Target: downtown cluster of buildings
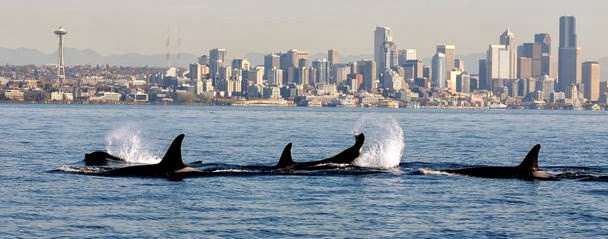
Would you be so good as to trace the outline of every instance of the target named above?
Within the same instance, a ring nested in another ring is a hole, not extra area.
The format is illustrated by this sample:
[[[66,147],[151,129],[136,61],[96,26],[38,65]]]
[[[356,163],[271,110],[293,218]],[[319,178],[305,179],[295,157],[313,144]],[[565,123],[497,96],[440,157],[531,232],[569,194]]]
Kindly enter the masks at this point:
[[[582,62],[581,49],[576,42],[575,17],[565,16],[559,20],[559,40],[557,72],[553,67],[552,40],[548,33],[537,33],[532,40],[518,45],[512,32],[508,29],[500,35],[498,44],[489,44],[485,58],[479,60],[479,70],[477,74],[464,71],[464,60],[456,58],[456,45],[438,45],[430,63],[425,63],[416,53],[416,49],[399,49],[393,41],[389,27],[377,27],[374,32],[374,59],[363,59],[353,62],[341,63],[338,51],[330,48],[325,59],[310,59],[309,52],[295,49],[264,55],[264,65],[253,65],[245,58],[228,59],[228,50],[220,48],[212,49],[187,68],[172,68],[166,69],[101,67],[81,66],[63,68],[62,36],[68,33],[59,29],[60,54],[56,80],[50,80],[53,66],[35,67],[24,74],[10,73],[10,67],[0,67],[0,79],[3,89],[0,97],[11,100],[32,100],[28,90],[37,92],[33,100],[122,103],[126,102],[163,103],[201,103],[262,104],[316,106],[403,107],[489,107],[578,109],[605,106],[608,87],[605,82],[600,82],[600,65],[596,62],[590,61]]]

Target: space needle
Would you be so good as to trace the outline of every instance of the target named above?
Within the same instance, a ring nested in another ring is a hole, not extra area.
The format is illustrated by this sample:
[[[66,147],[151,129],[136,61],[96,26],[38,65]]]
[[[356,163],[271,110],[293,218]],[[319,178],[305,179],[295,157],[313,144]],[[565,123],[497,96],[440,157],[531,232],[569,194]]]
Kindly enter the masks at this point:
[[[67,34],[67,32],[64,28],[60,26],[57,30],[54,31],[54,34],[58,36],[58,68],[57,75],[60,80],[65,78],[64,64],[63,51],[63,36]]]

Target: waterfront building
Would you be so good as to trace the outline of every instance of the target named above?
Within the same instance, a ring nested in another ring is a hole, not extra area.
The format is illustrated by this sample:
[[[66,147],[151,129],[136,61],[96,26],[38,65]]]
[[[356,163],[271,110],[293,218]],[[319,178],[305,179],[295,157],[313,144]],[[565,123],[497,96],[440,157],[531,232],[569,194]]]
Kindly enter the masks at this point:
[[[543,75],[540,82],[540,87],[536,87],[538,88],[542,91],[544,95],[543,96],[544,99],[549,99],[551,98],[550,95],[552,92],[555,92],[555,79],[551,78],[547,75]]]

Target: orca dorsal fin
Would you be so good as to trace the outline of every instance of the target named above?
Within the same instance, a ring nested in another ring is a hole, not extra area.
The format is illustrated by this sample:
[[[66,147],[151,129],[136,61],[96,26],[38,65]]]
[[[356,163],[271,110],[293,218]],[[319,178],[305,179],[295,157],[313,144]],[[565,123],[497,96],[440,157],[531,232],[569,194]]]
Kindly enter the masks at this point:
[[[539,169],[538,164],[538,157],[541,146],[540,144],[536,144],[528,153],[521,163],[516,167],[530,171],[535,171]]]
[[[159,165],[171,171],[178,170],[186,167],[182,160],[181,152],[181,148],[182,142],[185,136],[184,134],[180,134],[175,138],[165,154]]]
[[[365,137],[363,133],[359,133],[361,134],[355,136],[356,140],[355,145],[353,145],[357,148],[361,149],[364,143],[365,139]]]
[[[292,144],[290,141],[285,147],[282,153],[279,161],[275,166],[275,168],[285,168],[295,164],[295,162],[293,161],[291,153]]]

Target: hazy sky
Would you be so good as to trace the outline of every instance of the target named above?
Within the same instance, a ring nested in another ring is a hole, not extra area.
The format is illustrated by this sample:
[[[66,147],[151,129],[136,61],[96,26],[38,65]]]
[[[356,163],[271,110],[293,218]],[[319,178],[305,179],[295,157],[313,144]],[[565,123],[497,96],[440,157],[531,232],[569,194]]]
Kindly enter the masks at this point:
[[[391,28],[394,41],[399,48],[417,48],[419,57],[427,57],[432,55],[437,44],[455,44],[457,54],[484,53],[489,44],[497,44],[499,35],[508,27],[514,32],[517,44],[533,41],[533,33],[547,32],[551,34],[554,50],[558,44],[558,31],[559,17],[563,15],[574,15],[577,21],[578,46],[582,47],[583,60],[595,60],[608,55],[608,13],[608,0],[418,0],[414,1],[396,0],[215,0],[93,0],[3,0],[1,5],[0,24],[3,33],[0,39],[0,47],[13,48],[34,48],[49,53],[54,51],[57,43],[53,32],[60,24],[69,32],[65,41],[65,47],[81,49],[90,48],[104,55],[126,53],[140,53],[145,54],[166,53],[167,35],[171,35],[171,51],[176,53],[178,38],[181,38],[181,51],[198,55],[205,54],[212,48],[226,48],[230,58],[240,57],[249,52],[259,52],[263,53],[285,51],[292,48],[306,50],[312,53],[325,52],[330,48],[336,48],[343,54],[372,54],[373,32],[376,26],[387,26]]]

